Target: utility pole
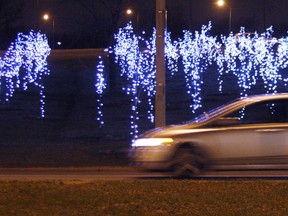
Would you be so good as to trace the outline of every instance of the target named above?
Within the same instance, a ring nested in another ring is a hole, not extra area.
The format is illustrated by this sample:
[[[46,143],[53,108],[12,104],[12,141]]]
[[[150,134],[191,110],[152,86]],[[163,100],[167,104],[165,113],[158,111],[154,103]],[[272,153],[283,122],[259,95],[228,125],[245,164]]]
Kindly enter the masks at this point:
[[[264,33],[266,30],[266,0],[264,0],[264,5],[263,3],[264,11],[263,24],[263,28],[264,26],[263,31]]]
[[[156,87],[155,110],[155,127],[160,127],[165,126],[166,122],[166,86],[165,65],[165,33],[166,29],[167,15],[165,3],[166,0],[156,0]]]

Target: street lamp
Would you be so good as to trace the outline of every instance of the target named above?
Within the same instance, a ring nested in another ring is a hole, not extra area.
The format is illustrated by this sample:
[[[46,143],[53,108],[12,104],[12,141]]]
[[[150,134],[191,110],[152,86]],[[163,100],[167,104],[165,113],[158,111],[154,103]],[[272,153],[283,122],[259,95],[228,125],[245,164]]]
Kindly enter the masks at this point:
[[[130,8],[129,7],[126,11],[126,15],[132,17],[135,13],[136,17],[136,28],[139,29],[140,29],[139,26],[139,16],[137,12],[136,14],[136,11]]]
[[[221,7],[225,5],[225,1],[223,0],[218,0],[216,3],[217,5]]]
[[[217,0],[216,4],[220,7],[225,7],[225,6],[229,8],[229,32],[231,32],[232,17],[232,9],[228,3],[226,1],[222,0]]]
[[[126,10],[126,14],[128,15],[132,15],[133,14],[133,10],[129,8]]]
[[[54,50],[55,35],[55,20],[53,16],[52,18],[52,47]],[[43,18],[44,21],[48,21],[47,22],[51,19],[49,14],[47,13],[45,13],[42,18]]]
[[[49,14],[44,14],[43,16],[43,20],[45,20],[45,21],[49,20],[50,17]]]

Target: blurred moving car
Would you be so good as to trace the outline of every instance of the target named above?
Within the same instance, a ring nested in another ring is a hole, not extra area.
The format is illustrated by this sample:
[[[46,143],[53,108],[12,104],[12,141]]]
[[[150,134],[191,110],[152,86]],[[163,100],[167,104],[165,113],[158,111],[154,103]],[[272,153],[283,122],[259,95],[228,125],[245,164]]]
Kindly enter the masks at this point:
[[[179,125],[174,125],[161,128],[156,128],[141,135],[140,138],[133,142],[130,154],[133,161],[149,169],[172,171],[174,176],[189,177],[196,176],[208,169],[213,170],[273,169],[288,169],[288,94],[273,94],[269,95],[258,95],[241,98],[203,114],[189,122]]]

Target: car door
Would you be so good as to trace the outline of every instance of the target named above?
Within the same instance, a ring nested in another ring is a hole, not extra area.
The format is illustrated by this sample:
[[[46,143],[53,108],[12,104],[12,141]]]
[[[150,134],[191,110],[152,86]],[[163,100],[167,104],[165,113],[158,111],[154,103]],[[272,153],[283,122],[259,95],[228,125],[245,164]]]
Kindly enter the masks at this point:
[[[216,128],[218,129],[207,134],[210,140],[214,144],[210,148],[213,152],[215,164],[244,167],[264,168],[272,165],[275,166],[286,165],[288,161],[288,104],[287,100],[280,100],[276,101],[271,101],[259,102],[228,114],[223,117],[223,120],[228,123],[222,124],[210,124],[212,128]],[[227,119],[233,119],[233,121],[227,121]]]

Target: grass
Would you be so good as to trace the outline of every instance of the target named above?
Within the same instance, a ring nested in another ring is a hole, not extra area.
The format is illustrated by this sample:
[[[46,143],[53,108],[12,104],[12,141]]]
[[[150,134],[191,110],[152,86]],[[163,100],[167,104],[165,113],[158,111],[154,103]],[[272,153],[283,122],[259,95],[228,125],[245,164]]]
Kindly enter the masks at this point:
[[[130,180],[128,181],[96,181],[90,182],[80,181],[34,181],[28,182],[20,181],[0,182],[0,215],[101,215],[177,215],[267,215],[286,215],[288,210],[288,182],[281,180],[188,180]]]

